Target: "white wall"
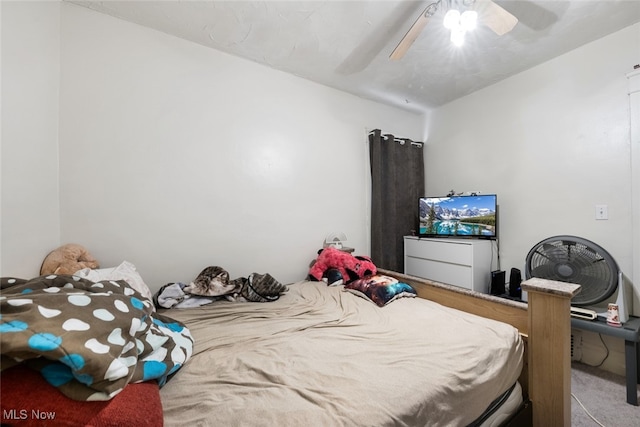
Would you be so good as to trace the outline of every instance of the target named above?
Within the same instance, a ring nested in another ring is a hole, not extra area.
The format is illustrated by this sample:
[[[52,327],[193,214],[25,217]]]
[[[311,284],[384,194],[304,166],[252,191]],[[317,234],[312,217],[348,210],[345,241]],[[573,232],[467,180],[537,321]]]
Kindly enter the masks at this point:
[[[633,262],[640,262],[637,255],[632,259],[632,233],[630,143],[630,124],[627,74],[640,58],[640,24],[636,24],[506,80],[433,111],[427,127],[427,141],[425,155],[427,192],[434,195],[446,194],[451,188],[457,191],[476,190],[498,194],[501,268],[519,268],[524,272],[524,264],[528,251],[541,239],[562,234],[576,235],[591,240],[610,252],[629,281],[634,280],[634,314],[640,314],[640,278],[632,278]],[[608,204],[609,220],[595,220],[596,204]]]
[[[206,265],[222,265],[235,277],[256,271],[269,272],[286,283],[303,277],[325,234],[343,230],[360,253],[368,252],[369,188],[365,130],[374,128],[416,139],[429,135],[425,154],[427,191],[433,194],[469,190],[499,193],[502,269],[522,268],[527,251],[538,241],[554,234],[575,234],[597,242],[612,253],[628,277],[632,272],[631,242],[629,110],[625,75],[639,59],[640,25],[636,25],[420,117],[348,95],[204,47],[69,4],[4,1],[0,3],[2,24],[2,96],[0,273],[26,277],[35,276],[47,251],[71,240],[86,245],[107,267],[126,259],[136,264],[144,277],[154,289],[169,281],[190,280]],[[609,221],[594,221],[594,204],[609,205]],[[593,364],[600,358],[598,347],[585,352]],[[640,313],[638,277],[635,281],[635,314]]]
[[[0,6],[1,10],[2,96],[0,151],[1,155],[0,232],[0,274],[21,277],[30,277],[37,275],[42,261],[50,249],[58,246],[60,239],[59,197],[58,188],[58,115],[60,16],[60,8],[58,2],[23,2],[1,1]]]
[[[202,46],[72,5],[61,5],[60,190],[62,242],[81,242],[105,265],[114,265],[125,259],[134,263],[151,286],[156,288],[171,281],[191,281],[205,266],[220,265],[234,278],[255,272],[269,272],[284,283],[303,279],[326,234],[342,230],[359,253],[369,253],[369,180],[366,129],[380,127],[385,131],[421,140],[424,117],[354,97]]]

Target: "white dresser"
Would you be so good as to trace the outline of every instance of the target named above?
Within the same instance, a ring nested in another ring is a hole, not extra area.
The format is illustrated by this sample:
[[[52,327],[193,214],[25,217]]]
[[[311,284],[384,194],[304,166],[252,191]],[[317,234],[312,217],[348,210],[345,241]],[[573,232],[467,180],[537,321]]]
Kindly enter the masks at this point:
[[[489,240],[438,238],[420,238],[413,236],[404,236],[404,270],[405,274],[421,277],[435,281],[458,286],[478,292],[489,293],[493,260],[492,255],[493,241]]]

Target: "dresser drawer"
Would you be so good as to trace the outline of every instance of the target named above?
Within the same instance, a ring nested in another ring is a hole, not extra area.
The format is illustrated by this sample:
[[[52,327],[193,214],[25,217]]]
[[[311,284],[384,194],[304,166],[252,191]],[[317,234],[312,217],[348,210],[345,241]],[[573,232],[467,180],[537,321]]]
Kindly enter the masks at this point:
[[[436,261],[410,257],[405,257],[405,273],[411,275],[419,277],[427,278],[434,281],[457,286],[472,290],[473,286],[472,268],[468,266],[444,263]]]
[[[405,254],[415,258],[419,258],[449,263],[449,264],[472,265],[473,248],[471,244],[460,243],[459,241],[453,242],[443,239],[443,241],[430,240],[426,245],[424,240],[405,239]]]
[[[445,238],[441,239],[425,238],[418,238],[414,236],[404,236],[404,272],[407,274],[461,287],[479,292],[488,293],[493,261],[492,248],[493,243],[487,240],[469,239],[459,239]]]

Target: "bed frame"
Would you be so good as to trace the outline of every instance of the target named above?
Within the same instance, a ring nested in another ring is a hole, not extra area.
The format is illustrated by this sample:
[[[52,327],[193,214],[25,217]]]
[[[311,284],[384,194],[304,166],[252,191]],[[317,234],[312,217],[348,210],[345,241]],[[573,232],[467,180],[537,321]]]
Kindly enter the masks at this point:
[[[521,286],[528,294],[528,304],[472,291],[388,270],[378,269],[379,273],[394,277],[413,286],[416,290],[419,297],[431,300],[446,306],[510,324],[518,329],[525,342],[525,361],[520,379],[526,404],[512,424],[520,426],[529,424],[535,427],[567,426],[571,425],[571,367],[570,344],[571,327],[570,314],[570,299],[580,291],[580,285],[535,278],[524,281]]]

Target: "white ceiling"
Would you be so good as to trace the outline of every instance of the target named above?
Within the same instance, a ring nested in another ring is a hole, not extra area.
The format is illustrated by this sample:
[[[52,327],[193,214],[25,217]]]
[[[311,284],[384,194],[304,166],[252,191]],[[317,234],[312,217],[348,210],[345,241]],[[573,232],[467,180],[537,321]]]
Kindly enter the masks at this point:
[[[518,18],[519,22],[511,32],[499,37],[482,24],[467,37],[465,45],[459,48],[452,45],[441,23],[444,11],[440,10],[431,20],[401,61],[392,61],[388,57],[420,13],[433,1],[362,0],[214,1],[181,1],[161,0],[95,1],[67,0],[73,3],[241,57],[332,87],[366,98],[416,111],[437,107],[640,21],[640,0],[585,0],[571,1],[549,0],[495,0],[498,4]]]

